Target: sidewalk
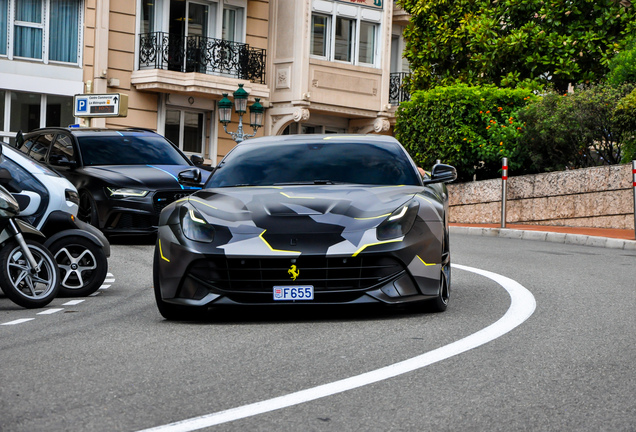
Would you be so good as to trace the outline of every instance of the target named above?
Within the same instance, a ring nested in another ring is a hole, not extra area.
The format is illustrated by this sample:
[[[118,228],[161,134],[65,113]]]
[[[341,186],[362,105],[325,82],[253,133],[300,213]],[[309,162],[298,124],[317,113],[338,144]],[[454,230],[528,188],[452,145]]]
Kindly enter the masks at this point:
[[[552,242],[629,250],[636,251],[636,240],[634,230],[624,229],[586,228],[534,225],[506,224],[506,228],[501,228],[499,224],[468,224],[450,223],[450,232],[456,234],[487,236]]]

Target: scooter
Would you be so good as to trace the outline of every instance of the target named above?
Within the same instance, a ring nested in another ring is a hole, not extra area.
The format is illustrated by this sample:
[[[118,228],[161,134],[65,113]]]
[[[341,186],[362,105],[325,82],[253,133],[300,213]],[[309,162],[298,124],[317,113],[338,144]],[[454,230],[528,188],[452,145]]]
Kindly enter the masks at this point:
[[[108,268],[107,259],[110,255],[110,243],[101,231],[77,218],[79,198],[75,187],[64,177],[9,147],[1,145],[0,168],[4,168],[12,175],[0,180],[0,184],[10,191],[19,204],[21,211],[19,215],[20,219],[31,224],[48,238],[43,244],[53,255],[60,269],[61,285],[58,295],[62,297],[76,297],[87,296],[99,289],[106,277]]]
[[[51,252],[39,241],[45,241],[45,236],[31,225],[15,217],[20,213],[20,207],[15,199],[4,187],[0,186],[0,287],[6,296],[15,303],[26,308],[41,308],[50,303],[58,293],[60,286],[60,274],[58,266]],[[0,177],[10,176],[9,172],[5,169],[0,169]]]

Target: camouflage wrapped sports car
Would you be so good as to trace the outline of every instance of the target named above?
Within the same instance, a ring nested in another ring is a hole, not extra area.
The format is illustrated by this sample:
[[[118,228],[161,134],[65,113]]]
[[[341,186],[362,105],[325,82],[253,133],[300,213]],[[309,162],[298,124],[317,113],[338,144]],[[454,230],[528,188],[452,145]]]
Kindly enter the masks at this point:
[[[456,169],[447,165],[437,164],[423,176],[400,143],[392,137],[364,135],[291,135],[251,139],[236,146],[218,165],[203,189],[166,207],[161,213],[154,262],[154,290],[159,311],[166,319],[180,319],[214,306],[229,305],[403,303],[426,301],[437,311],[446,310],[450,291],[450,253],[447,221],[448,203],[445,183],[456,179]]]

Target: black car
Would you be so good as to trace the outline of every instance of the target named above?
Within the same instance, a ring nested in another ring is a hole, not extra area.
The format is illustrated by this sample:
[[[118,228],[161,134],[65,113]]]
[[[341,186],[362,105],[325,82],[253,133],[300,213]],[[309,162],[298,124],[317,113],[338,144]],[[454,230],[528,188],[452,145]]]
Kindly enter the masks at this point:
[[[137,129],[116,130],[79,128],[44,128],[31,131],[17,140],[18,149],[32,158],[44,163],[68,178],[78,190],[80,200],[78,217],[102,230],[106,234],[147,234],[156,232],[160,213],[165,206],[198,190],[209,176],[209,171],[194,167],[202,164],[203,160],[199,155],[189,160],[177,147],[162,136],[152,131]]]
[[[456,179],[456,168],[441,164],[435,165],[430,173],[423,176],[400,143],[392,137],[363,135],[293,135],[250,139],[236,146],[221,162],[206,183],[205,188],[166,207],[161,213],[153,268],[155,296],[159,311],[167,320],[192,317],[212,306],[247,305],[353,304],[368,303],[396,304],[426,301],[437,311],[446,310],[450,293],[450,251],[447,219],[448,201],[445,183]]]

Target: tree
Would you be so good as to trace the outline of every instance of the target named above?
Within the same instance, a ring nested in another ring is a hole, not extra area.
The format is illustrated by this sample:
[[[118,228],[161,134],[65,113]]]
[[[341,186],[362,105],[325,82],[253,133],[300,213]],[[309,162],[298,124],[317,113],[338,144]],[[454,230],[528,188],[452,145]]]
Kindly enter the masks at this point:
[[[429,88],[461,82],[473,85],[492,84],[499,86],[514,86],[523,82],[550,84],[560,92],[565,92],[570,84],[598,82],[607,73],[609,60],[625,46],[627,36],[636,28],[636,11],[627,0],[466,0],[398,0],[398,4],[413,17],[404,32],[407,43],[405,54],[411,65],[412,90]]]

